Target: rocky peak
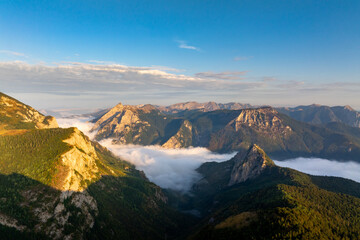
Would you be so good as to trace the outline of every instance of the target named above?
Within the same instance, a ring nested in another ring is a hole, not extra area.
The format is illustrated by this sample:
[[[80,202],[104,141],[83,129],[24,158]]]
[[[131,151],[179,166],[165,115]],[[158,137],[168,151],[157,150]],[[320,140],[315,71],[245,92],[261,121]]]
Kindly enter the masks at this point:
[[[140,105],[134,106],[137,107],[145,113],[148,113],[154,110],[156,110],[156,107],[152,106],[154,105],[148,104],[144,104],[146,105],[142,105],[138,106]]]
[[[261,107],[263,108],[251,109],[246,109],[242,110],[238,117],[229,123],[229,125],[232,125],[237,132],[243,125],[250,127],[257,130],[282,132],[285,131],[291,131],[290,127],[285,125],[281,119],[277,111],[270,107]]]
[[[355,111],[351,106],[347,105],[346,106],[345,104],[344,109],[350,111]]]
[[[275,165],[274,163],[266,154],[260,147],[255,144],[253,144],[246,153],[241,152],[234,156],[233,160],[234,164],[231,174],[230,180],[228,185],[231,186],[238,183],[245,182],[246,180],[253,179],[257,177],[267,168]]]
[[[120,103],[111,109],[96,122],[92,130],[97,132],[95,138],[98,139],[107,137],[111,135],[115,135],[118,137],[118,141],[122,143],[127,143],[126,137],[129,132],[133,131],[134,128],[138,129],[139,133],[143,131],[146,127],[150,126],[149,123],[140,119],[141,114],[151,112],[154,108],[150,105],[146,105],[139,107],[137,106],[123,105]]]

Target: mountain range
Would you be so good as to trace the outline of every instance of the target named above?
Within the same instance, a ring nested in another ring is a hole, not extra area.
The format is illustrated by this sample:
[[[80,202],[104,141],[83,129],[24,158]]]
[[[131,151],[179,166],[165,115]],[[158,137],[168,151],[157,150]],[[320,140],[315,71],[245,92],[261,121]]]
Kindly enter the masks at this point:
[[[151,105],[134,106],[124,105],[120,103],[105,113],[95,117],[93,131],[96,131],[96,140],[112,138],[115,143],[149,145],[160,145],[167,148],[198,147],[205,147],[212,151],[221,152],[221,153],[245,150],[252,144],[256,143],[260,146],[271,156],[278,159],[313,156],[341,160],[349,160],[360,161],[360,129],[338,122],[332,122],[325,124],[314,124],[298,121],[270,107],[249,108],[238,110],[221,110],[209,111],[189,110],[168,114]]]
[[[297,136],[304,141],[334,135],[355,141],[357,136],[352,127],[341,125],[334,129],[298,122],[269,107],[242,110],[190,111],[168,115],[149,105],[139,107],[118,105],[95,119],[95,127],[98,131],[96,138],[115,137],[115,141],[144,144],[163,143],[164,147],[181,147],[210,140],[208,148],[222,146],[211,142],[223,136],[225,144],[230,136],[252,136],[232,159],[219,163],[211,162],[202,164],[196,171],[203,177],[193,185],[190,192],[182,193],[167,189],[162,189],[149,181],[144,174],[124,159],[118,158],[98,143],[91,140],[76,128],[59,128],[54,118],[43,115],[34,109],[6,95],[0,93],[0,239],[293,239],[356,239],[360,234],[360,183],[341,178],[313,176],[290,169],[277,166],[262,148],[261,144],[271,149],[264,139],[290,144],[287,136]]]
[[[349,106],[336,106],[332,107],[316,104],[305,106],[304,105],[295,107],[274,107],[277,111],[285,114],[296,120],[308,123],[315,124],[326,124],[332,122],[336,122],[345,124],[354,127],[360,127],[360,113]],[[192,101],[192,102],[179,103],[167,106],[154,106],[158,109],[163,113],[174,114],[186,111],[196,110],[205,112],[219,110],[236,110],[252,108],[258,108],[259,106],[234,102],[228,103],[222,103],[210,102],[200,103]]]
[[[314,104],[307,106],[300,106],[292,108],[277,108],[278,111],[287,115],[299,121],[315,124],[325,124],[334,122],[343,123],[350,126],[360,128],[360,113],[349,106],[336,106],[332,107]]]

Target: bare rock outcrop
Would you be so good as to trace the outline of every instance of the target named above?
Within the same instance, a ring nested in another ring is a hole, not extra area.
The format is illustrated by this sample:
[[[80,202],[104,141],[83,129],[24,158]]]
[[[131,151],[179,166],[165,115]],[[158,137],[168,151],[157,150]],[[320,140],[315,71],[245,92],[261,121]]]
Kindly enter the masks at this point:
[[[167,141],[162,145],[162,147],[172,149],[187,147],[191,146],[192,142],[192,129],[193,129],[192,125],[188,120],[184,120],[184,121],[181,126],[177,133],[173,136]]]
[[[269,133],[271,132],[276,133],[288,133],[292,132],[292,129],[284,123],[278,115],[277,111],[270,107],[262,107],[264,108],[250,109],[246,109],[241,112],[238,117],[228,124],[236,129],[234,130],[237,131],[243,126],[247,126],[258,131],[261,131]]]
[[[139,134],[147,127],[151,125],[147,122],[143,121],[139,118],[139,111],[147,112],[152,110],[151,106],[146,105],[139,107],[123,105],[120,103],[111,109],[96,122],[92,130],[97,132],[96,137],[100,136],[103,138],[107,137],[110,135],[116,135],[118,143],[127,143],[126,136],[135,129]],[[136,136],[134,140],[136,140]]]
[[[76,128],[74,128],[74,131],[69,138],[64,140],[64,142],[70,145],[71,149],[63,154],[62,154],[60,163],[58,167],[59,171],[55,180],[54,186],[58,189],[64,191],[83,191],[87,187],[87,183],[91,183],[99,178],[99,170],[96,164],[96,160],[99,160],[95,149],[92,145],[89,139],[81,132]]]
[[[253,179],[257,177],[267,168],[274,165],[274,163],[265,153],[260,147],[255,144],[253,144],[245,154],[242,152],[238,153],[233,159],[234,161],[234,166],[231,172],[230,180],[228,185],[231,186],[238,183],[244,182],[250,179]]]

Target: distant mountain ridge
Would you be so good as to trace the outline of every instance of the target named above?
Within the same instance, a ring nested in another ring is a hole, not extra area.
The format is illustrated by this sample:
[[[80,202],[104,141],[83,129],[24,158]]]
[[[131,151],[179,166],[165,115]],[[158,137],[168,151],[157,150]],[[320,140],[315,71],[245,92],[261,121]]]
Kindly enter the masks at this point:
[[[316,104],[310,105],[303,105],[295,107],[273,107],[278,111],[287,115],[299,121],[314,124],[325,124],[333,122],[339,122],[354,127],[360,128],[360,113],[349,106],[328,106]],[[191,100],[190,102],[178,103],[167,106],[150,105],[166,114],[179,114],[188,111],[199,111],[206,112],[220,110],[238,110],[250,108],[258,108],[263,106],[257,106],[235,102],[225,103],[208,102],[200,103]],[[131,107],[140,108],[146,106],[144,105],[135,105]],[[104,113],[101,111],[95,114],[96,117]]]
[[[320,105],[313,104],[313,105],[304,106],[300,106],[292,108],[275,108],[280,112],[285,114],[299,121],[315,124],[325,124],[333,122],[338,122],[343,123],[350,126],[360,128],[360,113],[349,106],[336,106],[332,107]]]
[[[165,113],[178,113],[182,111],[191,110],[198,110],[207,112],[208,111],[220,110],[225,109],[232,110],[236,110],[253,107],[252,105],[233,102],[227,103],[221,103],[211,102],[200,103],[193,101],[190,102],[178,103],[172,105],[166,106],[156,106],[159,110]]]
[[[277,159],[314,156],[342,160],[351,160],[360,161],[360,134],[358,128],[352,130],[346,127],[325,125],[312,125],[295,120],[271,107],[249,108],[238,110],[226,110],[204,111],[192,110],[176,113],[166,114],[152,105],[130,106],[119,104],[106,113],[93,120],[95,124],[93,130],[97,131],[96,140],[111,138],[114,142],[124,144],[159,145],[167,148],[196,147],[206,147],[212,151],[223,152],[229,152],[247,149],[253,142],[264,148],[266,152]]]

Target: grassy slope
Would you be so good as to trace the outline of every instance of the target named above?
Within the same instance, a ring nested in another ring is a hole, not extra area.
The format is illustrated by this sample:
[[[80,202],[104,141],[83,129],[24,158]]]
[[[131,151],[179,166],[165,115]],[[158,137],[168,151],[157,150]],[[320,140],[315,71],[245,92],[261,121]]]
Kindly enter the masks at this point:
[[[7,95],[0,92],[0,98],[3,97],[7,98],[21,105],[11,108],[0,104],[0,112],[6,112],[6,116],[5,114],[0,114],[0,130],[3,129],[35,129],[35,123],[31,122],[25,122],[21,121],[24,120],[16,113],[18,112],[23,113],[21,114],[27,115],[27,110],[30,109],[34,110],[29,106]]]
[[[32,130],[20,135],[0,136],[0,148],[1,152],[0,157],[0,173],[5,174],[18,173],[48,185],[50,185],[51,182],[56,170],[56,162],[63,153],[71,148],[61,140],[67,139],[73,131],[72,129],[47,129],[45,130]]]

